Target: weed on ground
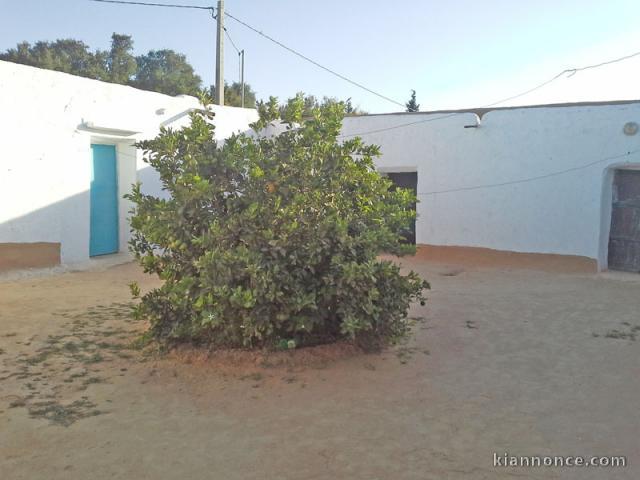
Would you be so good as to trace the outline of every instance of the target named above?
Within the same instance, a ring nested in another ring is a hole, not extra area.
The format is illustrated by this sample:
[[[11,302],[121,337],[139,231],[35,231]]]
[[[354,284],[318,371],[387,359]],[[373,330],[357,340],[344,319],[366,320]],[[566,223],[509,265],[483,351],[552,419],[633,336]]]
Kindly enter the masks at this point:
[[[81,312],[66,310],[55,312],[54,316],[68,320],[60,326],[60,332],[40,340],[35,336],[26,341],[10,343],[18,335],[14,333],[4,334],[0,351],[3,368],[0,372],[0,380],[11,394],[1,397],[0,401],[7,401],[9,408],[25,407],[30,417],[48,420],[51,424],[68,427],[78,420],[104,413],[87,395],[81,395],[92,386],[109,382],[110,378],[104,374],[104,365],[119,359],[132,359],[138,352],[140,343],[135,341],[140,337],[140,325],[130,317],[131,303],[114,303],[109,305],[98,305]]]

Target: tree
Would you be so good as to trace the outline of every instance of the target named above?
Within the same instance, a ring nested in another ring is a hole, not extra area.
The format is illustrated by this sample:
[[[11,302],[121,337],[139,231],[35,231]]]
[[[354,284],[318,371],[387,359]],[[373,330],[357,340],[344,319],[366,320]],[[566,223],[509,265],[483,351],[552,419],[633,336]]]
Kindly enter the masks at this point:
[[[8,61],[72,74],[90,78],[105,79],[106,73],[102,56],[90,52],[88,46],[81,41],[70,39],[60,39],[53,42],[37,42],[32,46],[27,42],[19,43],[15,49],[10,49],[0,55],[0,60]]]
[[[411,90],[411,96],[409,100],[405,105],[406,105],[406,112],[418,112],[419,110],[420,105],[416,103],[416,92],[415,90]]]
[[[129,84],[137,69],[137,65],[136,60],[132,53],[133,51],[133,41],[131,36],[113,33],[112,36],[111,48],[107,58],[106,64],[108,73],[108,78],[110,82],[122,84]]]
[[[242,107],[242,84],[239,82],[234,82],[230,85],[225,81],[224,102],[226,106]],[[245,83],[245,95],[244,108],[255,108],[256,104],[256,95],[249,84]],[[215,99],[215,91],[216,93],[215,85],[210,85],[208,94]]]
[[[137,57],[137,64],[138,68],[133,83],[136,87],[175,96],[181,94],[196,95],[199,91],[201,83],[201,78],[195,74],[193,67],[187,61],[185,55],[177,53],[172,50],[165,49],[156,51],[152,50],[148,54]]]
[[[10,49],[0,54],[0,60],[27,65],[34,66],[34,61],[30,43],[28,42],[21,42],[17,44],[16,48]]]
[[[314,109],[318,109],[321,104],[314,95],[305,95],[304,92],[299,92],[295,95],[298,97],[302,97],[303,103],[303,115],[302,113],[303,118],[307,118],[311,116]]]
[[[358,108],[353,106],[351,97],[349,97],[345,102],[345,114],[348,115],[358,115]]]
[[[319,108],[324,105],[341,104],[344,106],[344,111],[345,115],[350,116],[363,115],[367,113],[357,107],[354,107],[350,98],[343,102],[333,97],[324,96],[321,102],[313,95],[308,95],[303,92],[298,92],[295,97],[301,99],[303,106],[302,118],[308,118],[312,116],[314,110]],[[288,106],[286,104],[280,106],[280,111],[284,112]]]
[[[88,46],[81,41],[70,39],[61,39],[54,42],[37,42],[33,46],[27,42],[20,43],[13,49],[9,49],[0,55],[1,60],[69,73],[75,75],[121,84],[130,85],[143,89],[155,91],[171,95],[185,94],[196,95],[201,85],[201,78],[194,73],[193,67],[187,62],[185,55],[169,50],[150,51],[148,54],[137,57],[133,57],[133,41],[131,36],[113,33],[109,52],[98,50],[91,52]]]
[[[273,138],[259,135],[260,129],[280,116],[277,98],[257,103],[261,119],[253,125],[257,135],[237,134],[218,146],[208,114],[198,111],[191,114],[191,125],[177,131],[163,129],[156,139],[139,143],[147,162],[159,172],[163,186],[170,194],[170,200],[143,194],[138,184],[128,197],[134,204],[131,221],[132,232],[131,249],[146,272],[159,275],[163,285],[143,295],[135,314],[150,321],[149,337],[165,342],[186,341],[234,347],[257,347],[292,346],[347,339],[375,348],[406,335],[411,327],[406,313],[411,302],[420,299],[427,284],[413,272],[402,274],[398,265],[378,258],[380,252],[402,254],[415,251],[415,247],[402,245],[402,232],[416,215],[411,206],[416,197],[408,189],[391,190],[391,182],[376,171],[372,159],[380,153],[377,146],[365,145],[359,137],[338,142],[345,103],[327,103],[313,110],[311,119],[303,121],[304,100],[299,96],[289,101],[281,117],[289,129]],[[138,286],[131,285],[134,296],[141,295]]]

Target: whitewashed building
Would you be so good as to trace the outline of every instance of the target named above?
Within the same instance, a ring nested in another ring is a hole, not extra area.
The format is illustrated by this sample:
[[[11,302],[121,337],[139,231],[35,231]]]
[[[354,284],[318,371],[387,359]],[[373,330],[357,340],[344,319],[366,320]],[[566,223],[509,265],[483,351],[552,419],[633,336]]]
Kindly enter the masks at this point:
[[[2,146],[0,157],[0,270],[30,267],[44,267],[60,264],[89,266],[92,256],[127,251],[129,235],[127,216],[131,205],[122,197],[136,181],[141,181],[144,193],[158,193],[160,188],[157,173],[142,161],[141,154],[134,146],[135,141],[155,137],[161,126],[178,127],[188,120],[188,113],[199,106],[197,99],[187,96],[174,97],[41,69],[0,61],[0,142]],[[256,110],[215,106],[216,137],[221,140],[234,132],[246,131],[257,116]]]
[[[379,114],[345,118],[342,139],[357,135],[382,148],[376,166],[398,183],[415,189],[418,195],[415,241],[421,253],[434,260],[456,262],[468,259],[488,263],[505,259],[520,265],[560,264],[571,270],[596,271],[611,268],[639,272],[640,264],[640,100],[416,113]],[[0,157],[0,270],[65,264],[90,265],[94,256],[127,250],[129,202],[122,197],[136,180],[142,182],[144,192],[159,193],[158,174],[145,164],[133,142],[155,136],[161,126],[181,127],[198,103],[194,97],[175,97],[0,61],[0,138],[3,148]],[[217,139],[227,138],[232,132],[246,131],[257,116],[256,110],[214,106]]]
[[[385,114],[348,117],[343,124],[343,139],[359,134],[365,142],[380,145],[382,153],[376,166],[405,184],[413,182],[418,194],[416,240],[430,258],[446,261],[467,257],[499,260],[508,256],[525,264],[533,262],[564,263],[568,268],[590,271],[612,268],[639,272],[640,265],[640,100],[416,113]]]

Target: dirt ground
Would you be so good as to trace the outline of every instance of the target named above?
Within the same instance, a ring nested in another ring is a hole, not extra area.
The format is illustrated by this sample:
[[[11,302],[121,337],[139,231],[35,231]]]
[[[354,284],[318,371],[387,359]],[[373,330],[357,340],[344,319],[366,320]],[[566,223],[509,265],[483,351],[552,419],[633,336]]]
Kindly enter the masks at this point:
[[[269,357],[182,355],[163,358],[138,350],[132,342],[144,325],[127,318],[130,280],[148,287],[154,283],[131,263],[99,272],[70,273],[0,282],[0,470],[2,479],[310,479],[498,479],[527,478],[640,479],[639,405],[640,391],[640,282],[637,277],[621,275],[567,275],[537,271],[486,269],[429,264],[416,258],[403,261],[433,283],[428,305],[411,311],[420,320],[413,341],[380,354],[362,354],[343,346]],[[494,468],[492,455],[626,455],[627,468]]]

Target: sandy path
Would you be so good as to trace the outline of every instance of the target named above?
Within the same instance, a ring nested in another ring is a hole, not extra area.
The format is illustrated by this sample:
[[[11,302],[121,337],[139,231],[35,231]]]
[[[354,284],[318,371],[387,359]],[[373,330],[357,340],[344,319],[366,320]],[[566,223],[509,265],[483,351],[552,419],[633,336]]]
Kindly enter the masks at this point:
[[[0,283],[0,470],[4,479],[23,479],[365,479],[640,478],[640,415],[637,408],[640,391],[639,330],[633,340],[634,327],[640,324],[640,282],[631,277],[562,275],[542,272],[459,269],[412,260],[410,264],[432,282],[431,303],[412,312],[425,318],[411,344],[381,355],[358,355],[335,361],[285,367],[254,367],[233,373],[214,363],[143,359],[140,352],[125,347],[142,327],[122,315],[129,298],[126,282],[136,279],[143,285],[152,285],[132,263],[99,272],[70,273],[52,277]],[[522,455],[626,455],[630,466],[626,468],[520,469],[493,468],[493,452]]]

